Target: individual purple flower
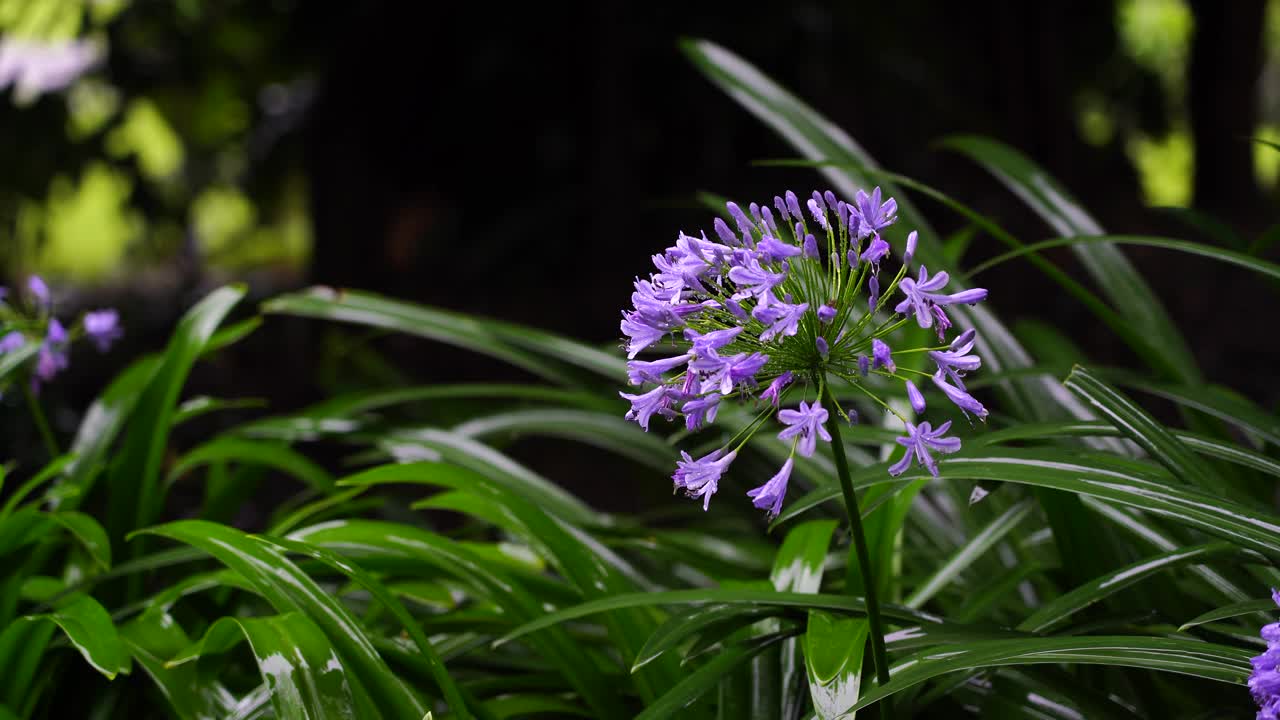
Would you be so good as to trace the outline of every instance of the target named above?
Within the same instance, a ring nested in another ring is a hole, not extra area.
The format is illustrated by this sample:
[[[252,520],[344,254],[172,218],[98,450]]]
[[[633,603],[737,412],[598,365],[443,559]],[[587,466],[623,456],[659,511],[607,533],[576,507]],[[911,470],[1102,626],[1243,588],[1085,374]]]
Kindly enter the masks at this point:
[[[0,285],[0,302],[4,301],[7,297],[8,293],[8,288]]]
[[[624,317],[621,323],[621,331],[629,340],[625,347],[629,358],[633,358],[641,351],[662,339],[670,330],[644,321],[639,313],[624,313]]]
[[[753,506],[766,511],[769,518],[776,517],[779,513],[786,494],[790,475],[794,466],[794,459],[789,457],[778,472],[764,484],[747,492],[747,496],[753,500]]]
[[[699,372],[702,379],[700,393],[706,393],[718,389],[721,394],[729,394],[735,385],[754,382],[754,377],[768,360],[768,356],[757,352],[749,354],[742,353],[726,358],[713,353],[689,362],[690,369]]]
[[[860,355],[857,360],[858,370],[859,374],[864,377],[868,375],[870,368],[870,359],[864,355]]]
[[[896,365],[892,358],[892,352],[889,346],[884,342],[878,338],[872,340],[872,354],[874,367],[887,369],[890,373],[896,373]]]
[[[713,222],[713,228],[717,236],[727,245],[734,246],[738,246],[742,244],[741,239],[737,237],[722,218],[716,218]]]
[[[882,205],[881,200],[881,189],[877,186],[870,195],[861,190],[855,195],[856,211],[859,222],[859,228],[856,234],[860,239],[872,235],[878,235],[880,231],[897,221],[896,213],[897,203],[893,198],[888,198]]]
[[[895,440],[906,448],[906,452],[900,460],[888,469],[889,474],[896,477],[906,471],[914,457],[918,465],[926,469],[935,477],[939,475],[936,461],[930,452],[936,452],[946,454],[957,452],[961,447],[960,439],[942,437],[950,428],[952,422],[946,421],[934,430],[928,421],[917,424],[906,423],[906,435]]]
[[[857,269],[859,262],[858,254],[856,249],[850,249],[846,255],[847,263],[851,269]]]
[[[907,396],[909,401],[914,411],[918,414],[923,413],[926,409],[926,404],[925,399],[920,391],[913,381],[907,380],[905,381]]]
[[[25,336],[20,331],[12,331],[4,335],[0,340],[0,354],[11,352],[20,348],[25,344],[26,340]]]
[[[691,431],[699,428],[703,425],[714,422],[717,415],[722,396],[718,394],[713,393],[687,401],[680,410],[685,414],[686,422],[686,428]]]
[[[964,412],[973,414],[984,420],[988,414],[987,409],[966,391],[949,383],[943,372],[940,370],[931,377],[936,386],[956,405]]]
[[[837,314],[836,308],[827,303],[818,308],[816,315],[822,324],[830,324],[835,318]]]
[[[665,379],[662,375],[686,363],[692,357],[691,353],[654,361],[627,361],[628,380],[630,384],[639,386],[647,382],[662,383]]]
[[[929,351],[929,356],[936,364],[939,371],[946,374],[953,384],[962,389],[964,385],[962,379],[965,374],[981,367],[981,357],[970,353],[974,345],[976,330],[970,329],[955,338],[951,343],[948,350],[942,351]]]
[[[908,277],[903,279],[899,286],[907,297],[895,307],[895,312],[904,313],[914,311],[918,325],[922,328],[932,327],[935,319],[933,308],[955,304],[973,304],[986,298],[988,290],[979,288],[971,289],[948,295],[938,292],[949,282],[949,275],[944,270],[929,278],[927,267],[921,266],[917,280]]]
[[[918,242],[918,232],[913,230],[907,236],[903,258],[903,265],[909,265],[914,257]]]
[[[690,498],[703,498],[704,511],[708,509],[711,496],[717,491],[719,479],[736,457],[736,450],[722,456],[724,449],[719,449],[695,461],[687,452],[681,451],[683,459],[677,462],[677,469],[673,475],[673,480],[677,488],[683,489]]]
[[[777,311],[777,315],[770,314],[771,320],[769,327],[760,334],[760,342],[768,342],[777,336],[794,336],[798,331],[798,325],[809,305],[805,303],[795,304],[779,303],[768,309]]]
[[[819,354],[824,360],[828,358],[829,354],[829,344],[821,335],[815,338],[815,345]]]
[[[782,241],[771,236],[765,236],[757,246],[757,250],[764,261],[773,262],[796,256],[803,252],[802,248],[796,246]]]
[[[750,297],[758,297],[763,304],[771,296],[771,291],[786,279],[786,273],[775,273],[762,266],[757,256],[748,254],[741,262],[730,269],[728,277],[742,289],[735,297],[739,299]]]
[[[27,285],[28,289],[38,305],[43,308],[47,308],[51,303],[51,293],[45,281],[39,275],[32,275],[28,277]]]
[[[674,415],[673,402],[680,394],[668,385],[661,385],[643,394],[637,394],[618,393],[621,397],[628,400],[632,403],[632,407],[626,414],[625,419],[634,421],[647,432],[651,416],[658,414],[670,420]]]
[[[737,327],[701,333],[689,327],[684,332],[684,338],[692,343],[692,350],[695,355],[705,356],[721,349],[729,344],[742,332],[743,328]]]
[[[792,382],[794,376],[792,372],[788,370],[783,373],[773,380],[768,386],[765,391],[761,393],[760,398],[776,407],[780,404],[780,395],[783,389]]]
[[[1266,651],[1259,655],[1251,658],[1252,671],[1248,681],[1248,686],[1255,701],[1260,708],[1256,716],[1260,720],[1276,720],[1280,715],[1280,652],[1280,623],[1270,623],[1262,628],[1260,634],[1268,646]],[[1280,606],[1280,593],[1273,588],[1272,595],[1273,602]]]
[[[889,244],[877,235],[872,239],[867,248],[861,255],[861,261],[870,263],[878,268],[880,261],[887,256],[890,250]]]
[[[86,313],[83,319],[83,326],[86,334],[100,352],[106,352],[114,341],[123,336],[123,331],[120,325],[118,312],[113,309],[105,309]]]
[[[878,307],[880,295],[880,288],[877,274],[872,274],[868,281],[868,308],[874,311]]]
[[[804,457],[811,457],[816,449],[816,441],[819,436],[826,442],[831,442],[831,437],[824,425],[829,416],[828,411],[815,402],[812,406],[802,400],[798,409],[786,409],[779,412],[778,417],[782,423],[789,426],[778,434],[779,439],[788,439],[798,437],[797,451]]]

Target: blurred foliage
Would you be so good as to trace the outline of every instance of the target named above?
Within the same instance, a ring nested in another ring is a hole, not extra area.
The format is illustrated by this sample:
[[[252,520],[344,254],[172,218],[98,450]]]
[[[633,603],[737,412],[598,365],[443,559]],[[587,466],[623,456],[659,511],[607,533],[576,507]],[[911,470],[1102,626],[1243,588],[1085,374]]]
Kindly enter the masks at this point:
[[[78,0],[0,0],[0,35],[55,47],[73,38],[91,38],[107,51],[105,61],[61,90],[30,100],[13,91],[13,105],[1,111],[23,124],[44,147],[39,157],[21,157],[26,182],[7,182],[0,191],[0,263],[8,262],[8,272],[35,271],[84,282],[171,261],[177,253],[196,257],[207,269],[232,271],[268,265],[296,273],[305,265],[312,243],[305,176],[297,153],[289,149],[295,118],[308,99],[307,64],[293,63],[278,49],[291,4],[195,2],[156,4]]]

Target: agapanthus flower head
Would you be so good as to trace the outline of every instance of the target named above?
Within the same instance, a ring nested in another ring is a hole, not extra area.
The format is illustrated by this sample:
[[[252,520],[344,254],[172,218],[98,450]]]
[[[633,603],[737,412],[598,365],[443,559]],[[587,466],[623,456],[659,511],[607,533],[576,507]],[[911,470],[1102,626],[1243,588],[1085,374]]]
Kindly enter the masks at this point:
[[[793,447],[791,455],[811,456],[832,439],[827,426],[833,413],[852,420],[858,416],[855,407],[832,407],[827,397],[871,397],[890,412],[898,412],[876,395],[887,377],[901,383],[916,414],[927,409],[915,368],[900,368],[895,355],[932,360],[939,370],[934,385],[965,411],[983,417],[986,409],[965,389],[961,378],[982,364],[972,352],[972,332],[943,347],[913,347],[894,334],[909,317],[944,334],[951,324],[942,307],[982,300],[985,290],[962,290],[946,295],[947,274],[906,276],[919,238],[913,231],[901,247],[883,232],[898,220],[896,202],[876,189],[847,201],[826,190],[802,198],[790,190],[764,204],[726,205],[727,215],[712,222],[714,242],[705,233],[679,234],[673,246],[653,256],[654,271],[635,282],[631,308],[623,313],[621,327],[628,356],[628,381],[640,389],[622,394],[632,405],[626,416],[648,430],[654,419],[683,420],[687,430],[698,430],[716,422],[724,403],[748,400],[760,415],[728,444],[696,461],[685,453],[673,478],[677,487],[707,505],[740,449],[772,420],[782,426],[776,434]],[[960,440],[944,436],[949,422],[934,430],[926,421],[915,425],[902,418],[909,434],[901,440],[908,454],[891,469],[900,473],[914,460],[936,473],[933,454],[955,452]],[[779,512],[793,465],[789,457],[776,475],[750,492],[754,504],[772,514]],[[653,357],[637,357],[643,352],[661,352]],[[901,303],[888,301],[901,290]],[[906,262],[890,268],[896,256]]]
[[[1267,650],[1251,659],[1252,671],[1248,680],[1248,686],[1253,697],[1259,708],[1257,715],[1258,720],[1274,720],[1280,716],[1280,623],[1270,623],[1262,628],[1260,633],[1267,646]],[[1280,592],[1272,589],[1272,600],[1280,607]]]

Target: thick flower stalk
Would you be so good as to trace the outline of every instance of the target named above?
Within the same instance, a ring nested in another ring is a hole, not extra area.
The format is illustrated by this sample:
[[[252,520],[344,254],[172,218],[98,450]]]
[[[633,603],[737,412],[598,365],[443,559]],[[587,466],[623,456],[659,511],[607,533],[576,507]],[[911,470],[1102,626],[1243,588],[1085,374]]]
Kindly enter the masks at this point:
[[[1251,659],[1253,670],[1248,681],[1248,685],[1255,701],[1260,708],[1256,716],[1257,720],[1280,720],[1280,623],[1271,623],[1261,628],[1261,638],[1267,642],[1267,651]],[[1272,589],[1272,600],[1280,607],[1280,592]]]
[[[624,312],[621,329],[626,339],[629,382],[639,389],[621,395],[633,404],[626,416],[648,430],[655,416],[696,430],[715,421],[721,403],[732,400],[752,402],[760,414],[727,445],[700,459],[683,459],[675,483],[706,507],[738,450],[775,417],[783,426],[777,437],[791,444],[791,455],[777,474],[747,493],[755,505],[773,516],[780,512],[795,454],[811,457],[819,442],[831,443],[828,422],[854,420],[857,412],[841,407],[825,389],[834,384],[852,389],[903,420],[905,454],[887,470],[898,476],[914,463],[937,476],[937,455],[957,452],[961,440],[947,436],[949,421],[936,426],[904,416],[875,392],[870,375],[901,383],[916,415],[926,412],[924,389],[933,388],[968,416],[984,419],[988,410],[966,390],[963,378],[982,364],[973,351],[976,335],[972,329],[946,340],[953,323],[946,308],[984,300],[986,289],[948,290],[947,272],[930,273],[926,266],[909,273],[917,233],[908,234],[897,271],[887,268],[894,251],[880,233],[896,221],[896,202],[876,189],[847,202],[826,191],[802,201],[790,191],[767,206],[726,204],[733,226],[718,217],[713,224],[715,239],[680,233],[675,245],[653,258],[656,271],[635,283],[631,310]],[[894,334],[908,322],[937,331],[938,346],[904,347]],[[937,369],[933,373],[900,367],[895,358],[925,352]],[[673,350],[663,358],[639,357],[642,352]]]
[[[655,415],[671,422],[681,418],[691,432],[715,421],[720,404],[733,399],[752,403],[759,412],[723,446],[698,460],[684,453],[674,476],[675,486],[707,507],[740,449],[775,418],[783,427],[776,436],[790,445],[790,454],[775,475],[746,493],[754,505],[774,517],[781,511],[796,456],[812,457],[820,442],[831,443],[865,582],[875,659],[881,683],[888,680],[883,635],[858,508],[839,434],[839,421],[856,422],[857,412],[840,406],[832,386],[858,393],[901,420],[907,434],[897,440],[905,454],[886,471],[895,477],[914,463],[937,476],[937,455],[959,451],[960,439],[947,436],[950,421],[934,426],[904,415],[875,391],[886,381],[901,384],[916,415],[928,409],[920,386],[929,383],[966,415],[984,419],[988,410],[966,390],[963,378],[982,364],[972,352],[976,336],[972,329],[946,340],[953,323],[946,308],[983,301],[986,289],[948,291],[949,275],[922,267],[909,276],[918,234],[908,233],[896,272],[889,267],[894,248],[880,233],[897,221],[897,203],[874,192],[858,192],[852,204],[816,190],[804,203],[791,191],[766,206],[726,204],[733,226],[719,218],[713,222],[714,239],[680,233],[674,246],[653,257],[656,272],[635,281],[631,310],[624,312],[621,326],[627,352],[629,381],[638,390],[621,395],[633,404],[626,416],[648,430]],[[935,330],[939,344],[906,348],[894,333],[909,322]],[[904,367],[894,358],[925,352],[937,369],[932,373]],[[668,351],[661,359],[637,358],[643,351]]]

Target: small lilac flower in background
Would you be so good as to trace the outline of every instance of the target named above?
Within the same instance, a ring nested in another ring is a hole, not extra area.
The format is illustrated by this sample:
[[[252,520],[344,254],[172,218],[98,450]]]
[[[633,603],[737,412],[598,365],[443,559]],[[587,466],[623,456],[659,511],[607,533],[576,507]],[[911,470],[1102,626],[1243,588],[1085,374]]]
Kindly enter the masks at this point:
[[[724,446],[697,460],[684,453],[672,478],[677,487],[707,506],[737,454],[770,419],[782,425],[778,438],[793,441],[794,452],[808,458],[820,450],[818,440],[832,442],[831,412],[855,422],[859,409],[837,404],[843,397],[868,398],[901,418],[909,433],[900,440],[907,454],[890,468],[896,475],[914,461],[937,473],[933,454],[955,452],[961,440],[943,435],[951,425],[913,424],[879,396],[883,378],[895,379],[918,416],[927,410],[922,392],[895,362],[895,352],[927,354],[939,370],[934,383],[963,411],[984,418],[987,410],[965,389],[962,378],[982,365],[973,351],[974,333],[963,333],[943,349],[913,346],[894,334],[907,318],[885,318],[888,306],[943,335],[952,325],[943,307],[985,299],[985,289],[946,294],[947,274],[932,276],[922,267],[917,278],[904,277],[919,240],[917,232],[908,232],[905,246],[896,249],[881,233],[897,221],[897,204],[877,188],[848,202],[829,192],[813,192],[803,200],[790,190],[766,203],[728,203],[726,217],[712,221],[713,241],[704,232],[677,235],[674,245],[654,256],[651,275],[635,279],[631,308],[623,313],[620,325],[628,358],[627,379],[637,390],[620,394],[632,404],[625,416],[649,431],[655,417],[682,422],[690,432],[705,428],[727,415],[720,408],[733,400],[754,401],[757,418]],[[780,511],[794,463],[790,457],[771,479],[748,492],[753,504],[773,516]],[[881,275],[882,266],[900,256],[904,263],[895,273]],[[784,394],[797,395],[798,408],[784,405]],[[901,303],[885,302],[901,290]]]
[[[67,334],[60,322],[55,318],[50,320],[46,338],[38,352],[35,373],[36,378],[41,382],[49,382],[59,372],[67,367],[69,362],[66,350]]]
[[[754,506],[765,511],[769,517],[776,517],[780,512],[783,500],[787,490],[790,475],[794,466],[794,459],[789,457],[778,472],[764,484],[747,492],[747,496],[752,499]]]
[[[11,352],[20,348],[25,344],[26,340],[25,336],[21,332],[15,331],[11,331],[0,338],[0,354]]]
[[[51,294],[49,288],[42,278],[36,275],[32,275],[28,279],[27,285],[28,289],[38,306],[45,308],[49,307],[51,303]]]
[[[1247,682],[1252,695],[1259,708],[1256,718],[1260,720],[1277,720],[1280,716],[1280,623],[1270,623],[1262,628],[1260,632],[1262,638],[1267,644],[1267,650],[1251,659],[1253,670]],[[1272,601],[1280,607],[1280,591],[1272,589]]]
[[[120,326],[118,312],[113,309],[105,309],[86,313],[83,319],[83,326],[86,334],[94,343],[100,352],[106,352],[114,341],[122,337],[123,331]]]

